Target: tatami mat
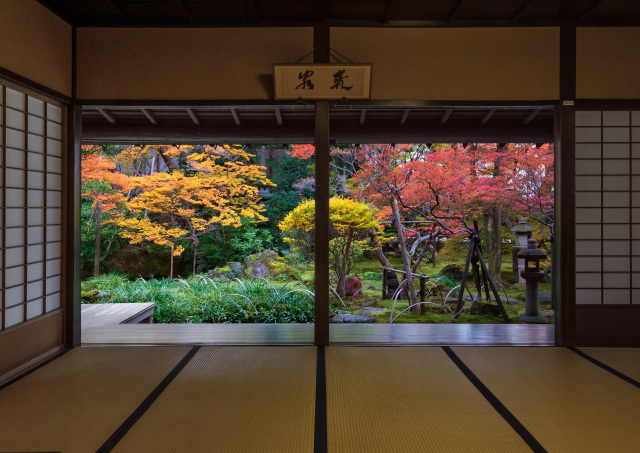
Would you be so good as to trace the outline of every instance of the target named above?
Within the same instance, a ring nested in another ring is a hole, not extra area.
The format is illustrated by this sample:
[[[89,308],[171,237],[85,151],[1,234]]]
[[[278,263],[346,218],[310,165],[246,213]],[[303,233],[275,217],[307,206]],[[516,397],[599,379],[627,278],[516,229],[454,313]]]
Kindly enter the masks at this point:
[[[156,451],[179,452],[309,452],[313,450],[315,396],[316,347],[272,347],[206,346],[201,349],[118,444],[114,451],[125,452]]]
[[[537,348],[455,347],[454,351],[474,373],[533,435],[549,452],[638,452],[640,448],[640,434],[638,422],[640,418],[640,390],[565,348]]]
[[[599,361],[609,366],[635,380],[640,382],[640,348],[614,348],[592,347],[580,347],[578,349]]]
[[[506,452],[531,451],[526,444],[495,410],[439,347],[372,347],[368,348],[346,347],[331,347],[326,350],[328,435],[329,453],[346,452],[434,452],[459,451]]]
[[[31,451],[95,452],[161,381],[188,351],[188,347],[110,347],[106,348],[77,348],[0,391],[0,451]]]

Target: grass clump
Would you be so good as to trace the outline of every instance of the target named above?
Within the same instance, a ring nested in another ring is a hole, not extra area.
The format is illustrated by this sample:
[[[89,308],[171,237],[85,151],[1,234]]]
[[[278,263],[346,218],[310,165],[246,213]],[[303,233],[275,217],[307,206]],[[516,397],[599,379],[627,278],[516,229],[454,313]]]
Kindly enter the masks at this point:
[[[314,323],[314,294],[298,282],[288,283],[272,282],[265,279],[242,280],[211,279],[198,274],[187,279],[163,280],[150,279],[146,281],[142,279],[134,281],[118,278],[101,277],[84,282],[86,291],[98,288],[101,292],[97,303],[121,303],[152,302],[156,304],[154,310],[154,322],[161,323]],[[112,286],[105,285],[107,281],[113,282]]]

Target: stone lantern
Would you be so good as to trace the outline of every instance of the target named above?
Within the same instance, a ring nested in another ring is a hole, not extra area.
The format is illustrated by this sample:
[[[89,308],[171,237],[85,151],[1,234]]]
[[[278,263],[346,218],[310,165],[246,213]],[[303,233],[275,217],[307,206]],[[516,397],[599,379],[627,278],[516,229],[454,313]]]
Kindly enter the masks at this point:
[[[518,253],[518,259],[522,258],[524,262],[523,268],[520,273],[526,282],[525,309],[525,314],[519,317],[520,321],[531,323],[548,323],[548,319],[544,316],[541,316],[539,310],[539,283],[544,277],[544,272],[540,267],[540,262],[548,257],[545,252],[537,248],[537,240],[531,237],[527,242],[527,247]]]
[[[517,257],[519,252],[527,248],[527,240],[530,239],[535,228],[527,224],[527,219],[523,217],[518,219],[518,224],[509,231],[515,234],[515,244],[513,247],[512,255],[513,271],[514,281],[521,283],[525,283],[525,280],[521,277],[520,272],[524,267],[524,259]]]

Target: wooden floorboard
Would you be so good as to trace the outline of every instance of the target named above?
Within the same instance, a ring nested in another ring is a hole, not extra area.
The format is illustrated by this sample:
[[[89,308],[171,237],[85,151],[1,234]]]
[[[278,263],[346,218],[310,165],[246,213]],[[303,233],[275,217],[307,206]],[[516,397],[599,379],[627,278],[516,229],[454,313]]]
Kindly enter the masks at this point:
[[[293,345],[314,344],[314,324],[122,324],[87,328],[82,331],[82,344],[196,344]],[[350,324],[350,325],[330,325],[330,341],[334,344],[373,344],[406,345],[426,344],[441,345],[554,345],[554,325],[501,325],[465,324],[447,325],[429,324],[418,325],[396,324]]]
[[[111,303],[107,304],[81,304],[81,326],[82,330],[90,328],[121,324],[145,312],[153,309],[155,303]]]

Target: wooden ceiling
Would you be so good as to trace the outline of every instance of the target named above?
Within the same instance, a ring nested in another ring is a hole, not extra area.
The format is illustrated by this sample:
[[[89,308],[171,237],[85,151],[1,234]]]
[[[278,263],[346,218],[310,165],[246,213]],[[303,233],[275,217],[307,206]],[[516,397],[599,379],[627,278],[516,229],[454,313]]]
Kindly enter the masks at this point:
[[[549,26],[558,25],[562,19],[574,21],[577,25],[590,26],[623,25],[636,26],[640,21],[640,1],[636,0],[38,0],[45,6],[71,24],[81,27],[250,27],[273,26],[308,26],[324,23],[334,26],[412,26],[431,27],[454,26]]]

